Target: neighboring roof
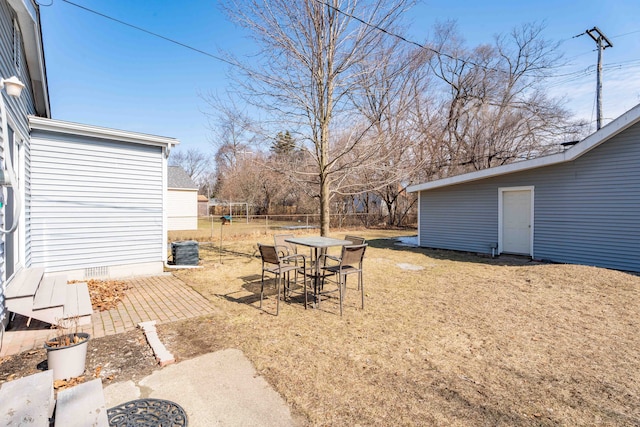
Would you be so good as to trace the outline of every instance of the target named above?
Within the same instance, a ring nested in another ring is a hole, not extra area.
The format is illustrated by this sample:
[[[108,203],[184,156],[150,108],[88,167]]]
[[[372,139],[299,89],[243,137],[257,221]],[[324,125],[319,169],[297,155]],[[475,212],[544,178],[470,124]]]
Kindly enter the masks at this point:
[[[168,188],[181,189],[193,189],[197,190],[198,187],[184,169],[178,166],[168,166]]]
[[[565,151],[560,153],[482,170],[415,185],[407,187],[407,192],[416,192],[449,186],[488,178],[547,166],[572,161],[602,144],[640,121],[640,103],[630,110],[586,138]]]
[[[30,129],[35,130],[96,138],[113,140],[144,145],[150,145],[163,147],[168,156],[170,149],[180,143],[174,138],[152,135],[96,126],[39,117],[28,115]]]
[[[24,47],[24,52],[34,95],[35,108],[38,115],[44,117],[51,117],[49,97],[45,63],[39,9],[33,0],[7,0],[16,13],[19,27],[21,31]]]
[[[202,195],[198,195],[198,202],[208,202],[208,198],[206,196]]]

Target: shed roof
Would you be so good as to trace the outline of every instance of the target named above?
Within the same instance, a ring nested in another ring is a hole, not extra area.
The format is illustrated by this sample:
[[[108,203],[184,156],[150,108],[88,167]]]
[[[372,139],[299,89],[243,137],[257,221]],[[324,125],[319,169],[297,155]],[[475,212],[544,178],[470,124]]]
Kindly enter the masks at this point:
[[[407,187],[407,192],[415,192],[434,189],[488,178],[542,167],[572,161],[604,143],[640,121],[640,103],[627,112],[565,151],[551,155],[495,167],[415,185]]]
[[[181,189],[193,189],[197,190],[198,187],[187,173],[182,167],[176,166],[168,166],[168,188]]]

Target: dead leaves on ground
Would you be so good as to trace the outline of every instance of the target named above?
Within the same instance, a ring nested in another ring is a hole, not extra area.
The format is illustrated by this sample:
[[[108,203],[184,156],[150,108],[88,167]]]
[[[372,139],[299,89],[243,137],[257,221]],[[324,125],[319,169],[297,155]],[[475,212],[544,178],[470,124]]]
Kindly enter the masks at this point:
[[[85,382],[85,378],[84,376],[80,376],[78,377],[70,378],[69,380],[65,380],[63,379],[59,380],[55,380],[53,386],[56,391],[59,391],[65,389],[70,388]]]
[[[126,282],[121,280],[102,280],[92,279],[87,281],[92,306],[95,310],[102,311],[106,311],[116,307],[124,298],[126,290],[130,289],[130,285]],[[71,281],[68,283],[76,283],[79,281]]]
[[[86,375],[81,375],[83,376],[74,377],[67,380],[63,379],[55,380],[53,386],[56,391],[59,391],[65,389],[70,388],[83,383],[87,381]],[[93,378],[101,378],[102,367],[98,366],[95,370],[94,375],[93,373]],[[113,374],[106,377],[107,380],[111,380],[114,378]]]

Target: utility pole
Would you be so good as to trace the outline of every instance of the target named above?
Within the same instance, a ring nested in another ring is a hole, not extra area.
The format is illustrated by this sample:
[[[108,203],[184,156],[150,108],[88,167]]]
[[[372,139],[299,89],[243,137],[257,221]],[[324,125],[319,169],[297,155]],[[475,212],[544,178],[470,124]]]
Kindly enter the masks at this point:
[[[609,40],[599,29],[598,27],[594,27],[584,33],[588,34],[596,43],[598,48],[597,77],[597,90],[596,94],[597,112],[597,130],[601,129],[602,119],[602,58],[603,50],[609,47],[613,47],[612,43]],[[607,44],[603,44],[604,41]]]

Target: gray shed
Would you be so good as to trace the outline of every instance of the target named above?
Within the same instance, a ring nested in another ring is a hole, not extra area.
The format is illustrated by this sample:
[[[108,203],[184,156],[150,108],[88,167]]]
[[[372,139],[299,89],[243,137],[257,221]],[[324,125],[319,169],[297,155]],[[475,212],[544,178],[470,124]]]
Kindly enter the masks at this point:
[[[411,186],[407,191],[419,193],[419,246],[426,247],[486,253],[497,252],[527,255],[533,258],[555,262],[591,265],[628,271],[640,271],[640,104],[598,131],[561,153]]]

